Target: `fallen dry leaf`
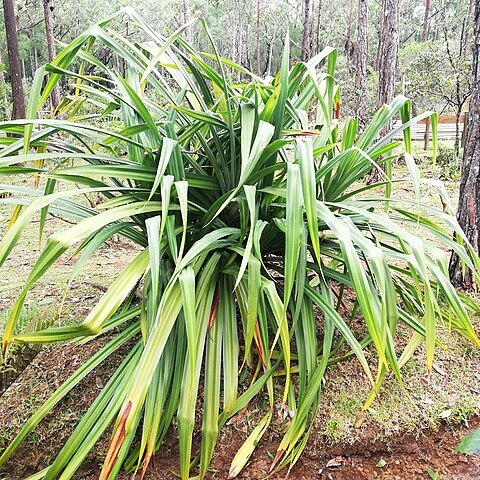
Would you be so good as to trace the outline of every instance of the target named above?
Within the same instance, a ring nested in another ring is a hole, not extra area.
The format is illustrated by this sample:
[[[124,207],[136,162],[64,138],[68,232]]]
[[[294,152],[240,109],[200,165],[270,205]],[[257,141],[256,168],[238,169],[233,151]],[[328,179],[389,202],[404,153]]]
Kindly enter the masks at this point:
[[[337,456],[328,461],[326,465],[326,468],[332,468],[340,466],[344,464],[345,463],[345,459],[341,456]]]

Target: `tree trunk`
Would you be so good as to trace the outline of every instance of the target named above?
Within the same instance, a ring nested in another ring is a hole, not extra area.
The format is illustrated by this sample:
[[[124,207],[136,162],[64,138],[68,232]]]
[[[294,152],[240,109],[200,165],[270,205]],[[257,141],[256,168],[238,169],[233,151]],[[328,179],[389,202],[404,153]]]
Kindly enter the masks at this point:
[[[248,22],[245,27],[245,41],[244,52],[245,60],[243,66],[249,70],[251,71],[252,69],[249,47],[250,39],[250,25]]]
[[[380,107],[391,102],[394,95],[397,61],[399,38],[399,22],[400,0],[382,0],[382,12],[380,36],[379,75],[379,82],[377,100],[378,106]]]
[[[467,55],[468,51],[469,37],[469,28],[471,24],[472,19],[473,5],[473,0],[470,0],[468,8],[466,17],[464,22],[465,28],[464,26],[464,31],[462,35],[461,44],[461,55],[463,56]]]
[[[183,24],[185,24],[189,21],[191,16],[190,9],[189,1],[187,0],[183,0]],[[193,26],[191,26],[185,30],[185,38],[188,43],[192,43],[193,34],[192,30]]]
[[[456,112],[455,115],[455,134],[454,149],[455,153],[458,157],[459,154],[460,148],[460,125],[461,111],[461,107],[459,107]]]
[[[241,11],[239,6],[238,9],[238,32],[237,53],[238,59],[237,61],[238,65],[243,65],[243,40],[244,36],[243,33],[242,16]]]
[[[314,34],[315,30],[315,0],[312,0],[311,3],[310,27],[309,44],[309,49],[310,57],[312,57],[317,53],[316,51],[315,38]]]
[[[354,47],[352,39],[354,4],[353,0],[349,0],[347,23],[345,33],[345,43],[344,47],[346,56],[347,72],[351,74],[351,65],[354,55]]]
[[[477,255],[480,253],[480,126],[480,0],[475,0],[473,60],[472,65],[472,92],[471,96],[464,154],[457,217],[459,223]],[[470,271],[462,268],[462,263],[456,254],[452,254],[449,270],[452,283],[458,287],[469,289],[475,288],[475,281]]]
[[[7,47],[9,63],[9,69],[12,92],[12,102],[13,106],[12,113],[12,119],[18,119],[25,118],[25,102],[24,97],[21,58],[19,52],[17,25],[13,0],[3,0],[4,20],[5,26]]]
[[[275,28],[272,33],[270,39],[267,31],[266,33],[267,40],[266,43],[266,55],[265,64],[263,72],[263,76],[271,76],[272,65],[274,50],[274,46],[276,43],[277,29]]]
[[[54,34],[54,28],[53,11],[54,9],[53,0],[43,0],[45,23],[46,35],[48,54],[48,59],[50,63],[56,56],[56,52]],[[61,95],[60,90],[58,82],[52,92],[50,98],[52,106],[52,112],[56,109],[59,104],[61,100]]]
[[[232,20],[232,46],[238,46],[238,32],[237,17],[235,13],[236,12],[235,7],[235,2],[233,3]],[[235,63],[239,63],[237,61],[236,55],[238,53],[235,51],[236,49],[232,47],[232,59]],[[231,73],[233,74],[234,70],[232,66]]]
[[[425,8],[424,19],[422,35],[422,42],[426,41],[428,37],[429,22],[430,8],[431,0],[426,0],[425,3]]]
[[[356,111],[356,115],[362,125],[364,123],[366,111],[366,94],[367,74],[368,52],[368,0],[358,0],[357,32],[356,59],[356,68],[357,72],[356,81],[356,86],[358,98]]]
[[[377,99],[377,104],[378,108],[390,103],[394,96],[397,61],[399,41],[399,22],[400,0],[382,0],[382,8],[379,38],[379,48],[378,61],[379,81]],[[379,181],[380,175],[378,169],[374,168],[371,173],[367,182],[371,184]],[[386,127],[381,134],[385,134],[392,127],[391,123]]]
[[[321,50],[321,34],[320,36],[321,30],[321,9],[322,5],[321,0],[319,0],[317,10],[317,16],[316,37],[316,43],[315,41],[316,47],[316,53],[319,53]]]
[[[382,43],[382,35],[384,18],[382,14],[382,12],[380,12],[378,21],[377,40],[377,55],[375,59],[374,67],[376,72],[378,72],[380,68],[380,59]]]
[[[8,117],[10,113],[8,109],[9,104],[7,94],[7,92],[5,88],[1,88],[1,93],[3,94],[1,99],[3,103],[4,104],[0,106],[0,113],[3,117],[4,118],[8,118]],[[0,71],[0,85],[5,85],[5,79],[4,75],[2,71]]]
[[[261,71],[260,60],[260,21],[261,7],[260,0],[257,0],[257,15],[256,36],[256,61],[257,73],[259,76]]]
[[[307,61],[310,55],[309,47],[310,45],[310,31],[311,23],[310,19],[311,9],[311,0],[304,0],[304,4],[303,27],[302,43],[301,60],[303,61]]]

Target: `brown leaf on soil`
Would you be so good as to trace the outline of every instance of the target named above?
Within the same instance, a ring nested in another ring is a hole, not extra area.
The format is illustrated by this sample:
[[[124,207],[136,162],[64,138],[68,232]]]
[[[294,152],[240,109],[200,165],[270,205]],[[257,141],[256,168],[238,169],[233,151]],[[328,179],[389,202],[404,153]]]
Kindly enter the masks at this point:
[[[433,363],[433,369],[442,376],[447,376],[448,374],[447,372],[438,365],[435,363]]]
[[[356,421],[354,425],[354,428],[360,428],[365,422],[365,418],[362,414]]]
[[[337,456],[328,461],[326,465],[326,468],[332,468],[340,466],[344,464],[345,463],[345,459],[341,456]]]

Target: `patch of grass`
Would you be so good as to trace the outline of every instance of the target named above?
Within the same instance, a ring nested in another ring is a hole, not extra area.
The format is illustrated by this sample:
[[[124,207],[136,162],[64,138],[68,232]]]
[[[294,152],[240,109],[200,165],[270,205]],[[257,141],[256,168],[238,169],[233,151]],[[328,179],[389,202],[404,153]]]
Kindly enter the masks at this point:
[[[317,416],[318,431],[322,432],[332,444],[343,440],[349,443],[368,441],[388,441],[392,436],[405,433],[415,434],[421,431],[435,429],[441,424],[456,426],[467,425],[471,418],[480,414],[480,383],[478,350],[472,349],[477,353],[466,355],[465,351],[472,351],[463,339],[444,328],[439,328],[438,340],[447,346],[446,350],[439,349],[429,381],[426,375],[425,360],[425,349],[421,346],[417,353],[402,369],[405,391],[391,376],[386,379],[379,397],[366,412],[362,414],[362,402],[370,392],[368,383],[358,372],[355,360],[347,361],[336,367],[335,374],[327,376],[327,382]]]
[[[337,419],[331,419],[326,422],[326,426],[324,432],[327,438],[327,443],[334,444],[332,443],[337,443],[344,439],[345,429],[343,425],[341,420]]]

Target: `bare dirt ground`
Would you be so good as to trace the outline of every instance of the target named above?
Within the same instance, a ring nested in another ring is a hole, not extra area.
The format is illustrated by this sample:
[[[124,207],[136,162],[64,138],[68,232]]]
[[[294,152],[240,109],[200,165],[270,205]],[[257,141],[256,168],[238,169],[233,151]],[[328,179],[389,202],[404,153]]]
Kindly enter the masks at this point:
[[[350,446],[340,444],[330,447],[319,437],[313,437],[299,462],[290,472],[286,469],[269,477],[277,480],[284,479],[307,480],[332,480],[389,479],[394,480],[435,478],[444,480],[465,479],[480,479],[480,456],[464,456],[453,453],[458,440],[468,429],[452,429],[442,426],[434,433],[421,433],[418,437],[410,435],[401,435],[390,438],[388,442],[370,442],[366,434],[363,441]],[[271,455],[277,448],[279,438],[271,437],[261,442],[253,458],[239,479],[259,480],[268,477],[271,461]],[[240,445],[237,431],[230,429],[223,436],[212,464],[209,479],[226,479],[231,459]],[[174,459],[178,451],[172,445],[171,449],[157,455],[145,480],[173,480],[177,477],[178,465]],[[124,476],[121,480],[126,480],[131,477]],[[88,477],[92,480],[97,477],[93,475]],[[477,425],[476,420],[469,429]]]
[[[334,402],[330,412],[320,411],[316,427],[303,456],[290,473],[284,470],[272,476],[273,479],[339,479],[352,480],[376,478],[395,479],[480,479],[480,456],[466,456],[455,453],[455,449],[463,435],[480,425],[479,419],[473,414],[463,420],[439,419],[434,425],[427,423],[428,414],[423,418],[412,412],[414,419],[410,432],[392,415],[390,430],[386,429],[375,412],[365,414],[364,422],[356,427],[347,425],[359,415],[360,408],[353,405],[351,396],[346,394],[339,400],[338,383],[346,384],[346,375],[353,375],[354,361],[351,365],[345,364],[325,392],[325,401]],[[0,399],[0,428],[3,447],[33,411],[84,361],[88,358],[104,343],[105,339],[74,348],[58,347],[42,351]],[[86,378],[37,428],[28,441],[9,462],[1,478],[21,480],[47,466],[75,426],[78,419],[91,403],[120,361],[123,351],[110,360],[108,368],[99,369]],[[254,424],[256,411],[254,406],[250,409],[239,413],[221,433],[208,479],[226,479],[231,461]],[[268,476],[271,462],[280,441],[281,420],[277,421],[266,435],[239,479],[261,479]],[[177,431],[172,427],[169,437],[152,462],[145,480],[164,480],[178,478],[178,450]],[[108,440],[106,436],[75,478],[96,479]],[[383,415],[396,405],[401,415],[401,399],[396,396],[387,382],[384,400],[374,405]],[[343,440],[335,442],[326,425],[339,415],[339,411],[343,411],[346,424],[342,428]],[[442,375],[437,374],[428,386],[417,377],[418,384],[423,384],[425,398],[443,382]],[[130,479],[132,475],[122,474],[120,480]],[[357,394],[363,391],[361,384],[357,384]],[[415,383],[412,376],[411,385]]]

